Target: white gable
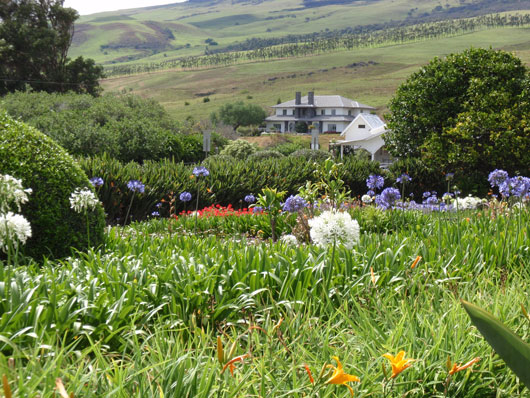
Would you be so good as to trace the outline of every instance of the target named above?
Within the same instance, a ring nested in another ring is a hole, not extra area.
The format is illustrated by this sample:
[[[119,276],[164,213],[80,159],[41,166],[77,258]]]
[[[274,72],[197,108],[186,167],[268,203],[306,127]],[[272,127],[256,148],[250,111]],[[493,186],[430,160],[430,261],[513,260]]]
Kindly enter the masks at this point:
[[[369,139],[383,134],[386,130],[386,125],[383,120],[378,117],[380,116],[369,114],[359,114],[343,131],[341,134],[345,141],[357,141]]]

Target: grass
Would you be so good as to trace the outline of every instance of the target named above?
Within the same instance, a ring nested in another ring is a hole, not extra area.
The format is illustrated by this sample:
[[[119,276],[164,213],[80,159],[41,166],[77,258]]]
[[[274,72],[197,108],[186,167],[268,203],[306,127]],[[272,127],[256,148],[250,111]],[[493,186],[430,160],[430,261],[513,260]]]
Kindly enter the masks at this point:
[[[354,386],[357,397],[382,396],[384,353],[402,350],[417,361],[394,381],[392,396],[426,397],[526,397],[530,396],[477,332],[458,301],[463,298],[488,309],[526,340],[530,337],[528,321],[519,310],[522,303],[528,308],[527,283],[529,212],[521,213],[521,229],[517,229],[518,214],[504,215],[486,210],[447,215],[441,214],[388,212],[389,224],[382,230],[364,233],[353,251],[339,247],[333,259],[330,248],[320,249],[309,244],[296,247],[265,241],[250,241],[240,236],[218,237],[213,230],[206,236],[194,236],[168,227],[176,222],[162,219],[132,225],[121,234],[115,229],[109,234],[104,248],[76,254],[60,262],[48,261],[17,268],[4,264],[0,272],[1,337],[0,372],[6,375],[15,396],[54,397],[55,378],[61,378],[69,394],[86,397],[213,397],[271,396],[280,397],[314,396],[318,388],[318,397],[347,397],[350,393],[342,386],[311,384],[303,364],[307,364],[317,382],[327,379],[326,372],[319,378],[322,366],[338,355],[346,372],[359,376],[362,382]],[[455,374],[444,396],[447,357],[460,364],[480,355],[481,359],[471,370]],[[221,369],[228,359],[249,353],[242,362],[235,362],[234,376]],[[217,335],[222,341],[225,356],[221,364],[217,357]],[[353,215],[364,225],[363,210],[356,210]],[[424,257],[414,269],[409,268],[418,254]]]
[[[340,5],[329,5],[325,7],[304,8],[301,0],[271,0],[255,2],[230,2],[225,0],[215,4],[209,2],[197,3],[184,3],[132,10],[101,13],[81,17],[76,26],[76,35],[69,56],[76,57],[80,55],[92,57],[98,62],[106,63],[118,60],[122,62],[127,61],[126,57],[141,54],[141,62],[163,61],[165,53],[168,57],[176,57],[203,54],[207,46],[205,39],[213,38],[221,47],[243,41],[249,38],[268,38],[322,31],[326,29],[341,29],[359,25],[365,25],[406,19],[411,9],[415,7],[414,16],[430,11],[439,4],[433,0],[413,3],[403,0],[382,0],[375,2],[356,2]],[[128,41],[143,33],[158,34],[150,22],[155,22],[172,31],[174,38],[168,41],[170,48],[159,50],[154,54],[150,51],[142,51]],[[122,43],[124,49],[120,51],[102,50],[99,46],[112,43]],[[445,2],[452,7],[462,5],[458,0],[449,0]]]
[[[247,95],[253,95],[251,102],[267,107],[276,104],[278,99],[285,101],[292,99],[295,91],[307,92],[313,90],[318,94],[338,94],[377,107],[380,114],[385,114],[387,104],[398,86],[411,74],[434,57],[461,51],[470,47],[490,47],[514,51],[526,64],[530,64],[530,51],[527,28],[499,28],[472,33],[457,37],[444,38],[384,47],[359,49],[306,57],[244,64],[208,69],[186,71],[180,70],[168,70],[145,74],[112,78],[102,81],[105,90],[114,91],[124,90],[156,99],[177,119],[193,118],[197,120],[208,118],[211,113],[226,103],[240,100],[247,101]],[[370,61],[376,64],[351,68],[347,65]],[[210,97],[210,102],[203,103],[203,95]]]

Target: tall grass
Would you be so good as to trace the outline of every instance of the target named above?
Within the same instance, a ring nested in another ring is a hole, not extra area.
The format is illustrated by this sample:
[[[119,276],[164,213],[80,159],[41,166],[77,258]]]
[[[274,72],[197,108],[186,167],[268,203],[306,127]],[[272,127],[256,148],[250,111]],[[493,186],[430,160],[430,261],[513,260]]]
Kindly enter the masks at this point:
[[[312,387],[303,365],[307,364],[316,378],[332,356],[338,355],[347,372],[361,377],[361,383],[355,386],[357,396],[382,396],[382,354],[402,350],[417,361],[394,381],[393,396],[424,397],[443,397],[447,357],[460,364],[478,356],[483,357],[473,370],[455,374],[446,395],[453,397],[500,397],[529,396],[472,325],[458,301],[463,298],[490,310],[526,340],[530,337],[528,321],[520,311],[520,305],[529,306],[526,288],[530,258],[527,241],[529,214],[522,211],[520,231],[513,222],[514,216],[481,212],[462,213],[457,220],[433,213],[394,218],[409,222],[377,232],[364,232],[358,245],[351,251],[338,246],[333,270],[329,266],[330,250],[307,245],[295,247],[277,243],[203,236],[196,237],[169,231],[166,220],[128,226],[121,238],[115,229],[108,235],[105,250],[76,253],[66,260],[15,268],[8,265],[0,268],[0,373],[6,374],[15,396],[54,397],[55,379],[60,376],[69,394],[86,397],[242,397],[255,396],[294,397],[311,396]],[[216,338],[220,335],[227,355],[233,344],[232,357],[249,354],[242,362],[235,362],[234,377],[217,361]],[[349,397],[349,392],[343,386],[325,385],[319,392],[319,397]],[[413,270],[410,265],[418,255],[423,257]]]

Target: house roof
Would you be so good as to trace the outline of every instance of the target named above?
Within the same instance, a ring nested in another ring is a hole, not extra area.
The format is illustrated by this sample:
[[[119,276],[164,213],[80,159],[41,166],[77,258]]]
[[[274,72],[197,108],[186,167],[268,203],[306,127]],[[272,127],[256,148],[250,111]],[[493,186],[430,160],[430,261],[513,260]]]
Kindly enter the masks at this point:
[[[314,95],[314,104],[309,106],[308,101],[308,95],[301,98],[301,105],[296,105],[294,99],[277,105],[272,106],[272,108],[291,108],[302,107],[335,108],[352,108],[375,109],[375,108],[341,96],[337,95]]]
[[[297,118],[292,115],[273,115],[268,117],[264,120],[268,122],[279,121],[295,121],[308,122],[308,123],[324,121],[331,122],[329,121],[340,122],[351,122],[353,118],[352,116],[337,115],[333,116],[329,115],[325,116],[317,115],[313,117],[309,118]]]
[[[358,119],[363,119],[368,126],[364,129],[358,129],[355,132],[355,140],[347,142],[354,142],[359,141],[368,140],[380,135],[384,134],[387,130],[385,122],[377,115],[369,114],[360,114],[342,131],[341,136],[347,136],[349,130],[354,128],[358,121]]]

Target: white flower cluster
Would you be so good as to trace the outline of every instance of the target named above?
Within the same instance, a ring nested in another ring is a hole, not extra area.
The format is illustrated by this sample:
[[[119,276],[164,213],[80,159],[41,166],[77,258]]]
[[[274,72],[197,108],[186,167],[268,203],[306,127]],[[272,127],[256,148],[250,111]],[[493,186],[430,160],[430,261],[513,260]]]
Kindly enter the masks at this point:
[[[468,196],[469,197],[459,198],[455,199],[453,202],[454,207],[459,209],[460,210],[469,210],[476,209],[480,206],[485,203],[485,199],[481,199],[476,197]]]
[[[0,212],[4,213],[9,210],[10,204],[16,204],[18,211],[22,211],[20,205],[28,201],[28,195],[32,193],[31,188],[23,189],[22,182],[20,179],[17,179],[9,175],[4,175],[0,174]]]
[[[24,216],[10,212],[5,213],[7,214],[0,214],[0,247],[4,252],[8,251],[10,241],[15,249],[20,241],[23,245],[32,234],[31,226]]]
[[[350,249],[359,241],[360,235],[360,230],[358,222],[352,219],[348,213],[335,211],[325,211],[319,216],[309,220],[309,226],[311,227],[310,234],[312,240],[317,246],[324,247],[334,243],[342,243],[346,248]]]
[[[367,194],[366,194],[361,197],[361,201],[365,204],[369,204],[373,201],[371,196]]]
[[[285,235],[281,236],[280,241],[285,244],[289,246],[298,246],[298,240],[295,235],[290,234]]]
[[[93,210],[99,203],[99,202],[94,193],[90,190],[86,188],[82,189],[76,188],[74,192],[70,196],[69,201],[70,199],[71,208],[75,210],[75,211],[79,213],[84,212],[88,210]]]

